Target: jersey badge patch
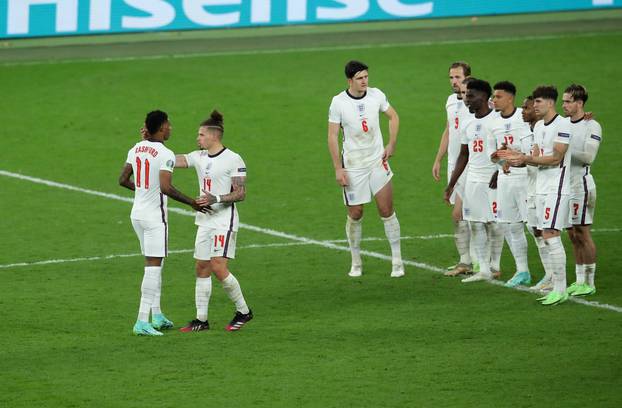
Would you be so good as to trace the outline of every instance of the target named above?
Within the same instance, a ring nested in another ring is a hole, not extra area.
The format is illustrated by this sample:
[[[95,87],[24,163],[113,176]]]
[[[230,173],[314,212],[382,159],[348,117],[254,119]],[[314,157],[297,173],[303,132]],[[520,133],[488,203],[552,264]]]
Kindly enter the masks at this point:
[[[570,136],[570,134],[561,132],[560,133],[559,131],[558,136],[564,138],[569,138]]]
[[[509,131],[511,128],[511,123],[506,123],[505,126],[506,131]]]
[[[477,124],[476,127],[476,132],[482,131],[481,130],[481,124]]]
[[[173,167],[174,169],[175,162],[172,160],[168,160],[166,163],[166,165],[167,167],[172,169]]]
[[[601,141],[601,137],[597,135],[593,134],[591,134],[590,138],[591,136],[591,138],[600,142]]]
[[[240,172],[246,172],[246,168],[244,167],[242,168],[238,168],[237,171]]]

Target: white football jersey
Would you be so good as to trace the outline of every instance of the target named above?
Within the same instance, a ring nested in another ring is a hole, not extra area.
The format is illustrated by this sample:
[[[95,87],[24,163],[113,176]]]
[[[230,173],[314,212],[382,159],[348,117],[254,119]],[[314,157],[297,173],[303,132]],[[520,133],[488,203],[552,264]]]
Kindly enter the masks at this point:
[[[552,155],[555,143],[569,144],[571,139],[570,126],[570,121],[566,118],[557,115],[547,123],[542,120],[538,121],[534,128],[534,143],[540,147],[541,155],[546,156]],[[569,148],[560,163],[554,166],[539,166],[538,171],[536,189],[536,194],[547,194],[552,193],[565,195],[570,193],[569,186],[570,186],[568,170],[571,158],[571,152]]]
[[[224,195],[232,192],[232,177],[246,177],[246,166],[240,155],[226,148],[211,156],[206,150],[194,151],[185,155],[188,166],[195,168],[197,174],[199,186],[199,194],[202,195],[204,190],[214,195]],[[231,231],[237,231],[239,226],[239,218],[235,203],[215,203],[210,206],[215,211],[211,214],[196,212],[195,224],[209,228]]]
[[[528,165],[526,167],[528,176],[527,193],[528,197],[530,197],[528,201],[531,203],[535,203],[535,201],[529,201],[530,200],[533,200],[536,194],[536,189],[538,169],[536,166]],[[534,141],[534,132],[531,128],[529,124],[528,125],[530,134],[529,138],[531,145],[531,147],[528,154],[531,154]]]
[[[490,156],[496,149],[496,143],[492,132],[495,121],[498,116],[497,112],[491,110],[487,115],[481,118],[473,117],[473,119],[468,121],[461,132],[461,144],[468,145],[469,153],[467,176],[467,182],[484,182],[488,183],[492,175],[496,170],[496,164],[491,161]]]
[[[575,122],[570,121],[570,126],[572,137],[570,144],[570,148],[572,155],[570,165],[570,180],[573,190],[583,191],[584,183],[589,184],[594,184],[591,175],[591,163],[586,163],[580,160],[579,157],[575,157],[575,153],[581,153],[589,150],[597,152],[602,140],[602,130],[600,124],[594,120],[584,120],[583,118]]]
[[[510,116],[506,117],[499,113],[497,118],[494,123],[493,128],[493,133],[496,143],[496,148],[500,149],[504,143],[510,149],[522,152],[529,155],[533,142],[533,134],[528,124],[522,120],[522,108],[515,108],[514,112]],[[506,174],[501,171],[499,173],[499,178],[526,176],[527,172],[527,167],[510,167],[510,173]]]
[[[446,108],[448,128],[448,145],[447,150],[448,164],[449,168],[454,168],[461,149],[461,145],[460,128],[466,125],[466,121],[475,117],[469,111],[463,100],[458,98],[457,94],[453,93],[448,98],[446,104]]]
[[[390,105],[384,93],[376,88],[368,88],[367,92],[360,98],[354,97],[346,90],[333,97],[329,110],[329,122],[341,125],[343,133],[343,141],[342,164],[345,169],[359,169],[374,166],[381,161],[384,150],[383,139],[380,126],[379,112],[385,112],[389,109]]]
[[[143,140],[130,149],[125,162],[132,165],[135,188],[135,195],[131,215],[132,219],[147,221],[158,221],[167,222],[167,196],[161,192],[159,174],[161,170],[166,171],[173,172],[175,161],[175,156],[173,152],[166,147],[160,142],[154,142]]]

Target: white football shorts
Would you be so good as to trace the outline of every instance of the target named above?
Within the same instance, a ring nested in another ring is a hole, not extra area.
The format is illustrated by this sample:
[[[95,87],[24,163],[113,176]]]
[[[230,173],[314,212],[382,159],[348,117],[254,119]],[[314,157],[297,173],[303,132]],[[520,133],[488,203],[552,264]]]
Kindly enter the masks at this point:
[[[214,229],[201,226],[198,226],[195,242],[194,258],[198,260],[209,260],[216,257],[224,257],[230,259],[235,259],[236,241],[237,232],[233,231]]]
[[[528,196],[527,201],[527,226],[530,228],[537,228],[538,226],[538,220],[536,206],[536,200],[535,196]]]
[[[512,223],[525,222],[527,219],[527,175],[523,176],[519,176],[503,177],[499,176],[497,184],[497,222]]]
[[[568,216],[569,212],[569,195],[563,195],[555,193],[549,194],[538,194],[536,197],[536,209],[538,220],[537,228],[540,230],[549,229],[561,230],[570,227],[570,221]]]
[[[163,258],[167,256],[167,251],[168,247],[167,243],[168,239],[168,231],[167,224],[161,221],[148,221],[131,219],[132,225],[139,240],[142,254],[147,257],[152,257]]]
[[[454,187],[452,194],[449,201],[451,205],[455,205],[456,196],[463,200],[465,189],[466,176],[468,169],[468,165],[467,165],[458,180]],[[448,164],[448,168],[447,179],[449,183],[455,166]]]
[[[361,169],[345,169],[348,185],[343,188],[344,205],[348,206],[365,204],[371,202],[373,197],[390,181],[393,175],[388,162],[382,160],[377,166]]]
[[[465,187],[465,191],[463,199],[463,219],[468,221],[483,222],[495,222],[497,205],[496,200],[496,191],[489,188],[489,182],[481,182],[469,181],[467,180]]]
[[[596,201],[596,186],[592,183],[591,187],[587,182],[581,190],[573,189],[570,196],[570,221],[571,225],[589,225],[593,224],[594,213]]]

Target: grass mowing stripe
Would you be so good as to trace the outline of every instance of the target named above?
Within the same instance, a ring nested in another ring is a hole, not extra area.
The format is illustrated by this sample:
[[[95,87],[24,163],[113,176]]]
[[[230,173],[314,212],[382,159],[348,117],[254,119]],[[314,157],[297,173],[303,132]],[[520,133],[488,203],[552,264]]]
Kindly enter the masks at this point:
[[[289,239],[293,241],[310,244],[314,244],[325,248],[343,251],[350,252],[349,246],[337,245],[330,242],[312,239],[271,229],[240,223],[240,228],[262,233],[273,236]],[[0,170],[0,175],[2,175],[46,185],[94,195],[126,202],[132,202],[131,198],[119,196],[114,194],[105,193],[73,186],[66,184],[23,175],[2,170]],[[592,301],[588,301],[571,297],[570,300],[576,303],[592,307],[599,308],[622,313],[622,307]],[[444,269],[424,263],[408,260],[403,260],[403,264],[417,267],[426,270],[439,273],[443,273]],[[372,251],[362,250],[360,254],[384,260],[392,261],[392,257]],[[186,215],[195,216],[194,212],[175,208],[171,208],[168,210]],[[503,282],[493,280],[488,282],[499,286],[503,285]],[[518,290],[538,293],[526,288],[518,288]]]
[[[51,60],[39,60],[33,61],[0,63],[4,67],[42,65],[69,64],[88,62],[116,62],[146,60],[157,60],[174,58],[179,59],[213,57],[260,55],[338,51],[359,50],[373,48],[390,48],[446,45],[510,42],[522,42],[528,40],[549,40],[569,38],[577,38],[594,37],[618,34],[622,31],[608,31],[604,32],[572,33],[553,35],[548,34],[529,36],[472,39],[456,40],[427,41],[390,43],[364,44],[341,46],[333,46],[298,48],[231,51],[195,53],[173,54],[115,57]]]

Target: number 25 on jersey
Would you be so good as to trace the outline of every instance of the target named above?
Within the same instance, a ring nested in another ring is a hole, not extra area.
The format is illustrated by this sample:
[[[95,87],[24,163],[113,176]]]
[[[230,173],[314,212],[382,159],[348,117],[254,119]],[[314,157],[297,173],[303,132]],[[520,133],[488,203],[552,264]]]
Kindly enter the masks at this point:
[[[483,152],[483,140],[481,139],[475,139],[473,142],[473,151],[476,152]]]

